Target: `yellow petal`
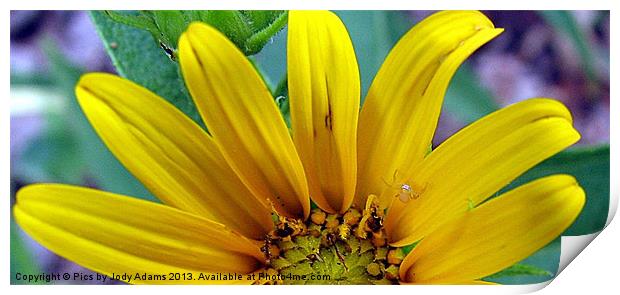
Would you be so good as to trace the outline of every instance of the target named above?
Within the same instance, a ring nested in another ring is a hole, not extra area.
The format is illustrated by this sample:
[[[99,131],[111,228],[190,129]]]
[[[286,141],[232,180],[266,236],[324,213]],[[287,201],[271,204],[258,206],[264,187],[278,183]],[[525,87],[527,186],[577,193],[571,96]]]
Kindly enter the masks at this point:
[[[231,231],[221,224],[163,205],[123,196],[75,186],[49,184],[28,186],[18,192],[14,213],[17,223],[31,236],[45,247],[62,256],[83,266],[106,275],[127,273],[168,274],[172,272],[190,272],[196,275],[201,272],[209,273],[226,272],[243,274],[253,272],[260,268],[264,262],[263,256],[256,244],[244,237]],[[175,283],[170,280],[162,283]]]
[[[346,211],[352,202],[356,183],[357,163],[356,144],[357,120],[359,108],[360,92],[359,70],[351,41],[344,25],[336,15],[327,11],[289,11],[289,17],[287,58],[292,130],[295,144],[304,166],[312,198],[321,209],[333,213]]]
[[[423,284],[437,284],[468,281],[475,280],[490,275],[510,266],[527,257],[550,242],[558,236],[573,222],[580,212],[585,202],[585,193],[572,176],[566,175],[555,175],[531,182],[504,194],[484,204],[449,221],[423,239],[405,259],[400,268],[400,276],[404,281]]]
[[[148,90],[132,82],[110,74],[96,73],[83,76],[76,87],[76,93],[81,106],[94,128],[108,147],[123,164],[156,196],[168,205],[220,222],[250,237],[258,239],[274,227],[270,217],[270,208],[266,202],[261,203],[253,196],[228,165],[210,136],[197,125],[173,106]]]
[[[415,242],[440,225],[442,221],[447,220],[458,214],[466,211],[473,205],[477,205],[505,186],[511,181],[535,165],[578,141],[580,137],[578,133],[572,126],[572,121],[569,111],[559,102],[548,99],[534,99],[518,103],[493,113],[463,129],[443,143],[418,165],[413,165],[405,172],[412,177],[405,181],[418,192],[418,197],[405,204],[395,200],[386,217],[385,226],[392,245],[405,245]]]
[[[179,55],[181,67],[186,83],[203,119],[228,163],[257,197],[270,200],[280,213],[290,217],[307,217],[310,210],[308,188],[302,164],[281,114],[263,81],[245,56],[222,34],[215,29],[202,23],[193,23],[181,37],[179,43]]]
[[[402,172],[408,167],[420,162],[428,151],[438,119],[444,95],[450,80],[459,65],[476,49],[499,34],[503,30],[494,28],[493,24],[480,12],[472,11],[447,11],[437,13],[422,21],[401,38],[389,54],[379,71],[370,88],[360,115],[358,141],[358,180],[355,204],[362,208],[367,196],[371,194],[380,195],[383,188],[396,175],[395,181],[407,178]],[[387,205],[389,200],[382,199],[383,206]]]
[[[497,283],[484,281],[480,280],[475,280],[471,281],[466,281],[458,283],[460,285],[498,285]]]

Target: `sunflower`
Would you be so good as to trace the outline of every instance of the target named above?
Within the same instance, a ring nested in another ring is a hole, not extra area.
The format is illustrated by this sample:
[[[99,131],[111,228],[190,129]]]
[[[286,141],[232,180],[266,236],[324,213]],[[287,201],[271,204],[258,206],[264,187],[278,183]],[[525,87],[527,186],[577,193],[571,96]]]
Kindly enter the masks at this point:
[[[346,29],[335,13],[320,11],[290,11],[287,56],[291,120],[290,132],[263,80],[246,57],[221,33],[206,24],[192,23],[179,40],[179,63],[188,88],[207,128],[208,133],[165,100],[131,81],[105,73],[84,74],[75,88],[83,112],[110,150],[163,204],[155,203],[87,188],[56,184],[35,184],[18,191],[14,214],[19,225],[38,242],[56,253],[87,268],[130,283],[343,283],[472,284],[529,256],[561,234],[581,212],[586,196],[572,175],[554,175],[539,179],[493,198],[495,193],[529,168],[580,140],[568,110],[556,100],[537,98],[517,103],[478,120],[430,151],[431,142],[448,82],[467,56],[501,32],[482,14],[475,11],[452,11],[436,13],[415,26],[395,45],[377,74],[360,112],[360,79],[355,53]]]

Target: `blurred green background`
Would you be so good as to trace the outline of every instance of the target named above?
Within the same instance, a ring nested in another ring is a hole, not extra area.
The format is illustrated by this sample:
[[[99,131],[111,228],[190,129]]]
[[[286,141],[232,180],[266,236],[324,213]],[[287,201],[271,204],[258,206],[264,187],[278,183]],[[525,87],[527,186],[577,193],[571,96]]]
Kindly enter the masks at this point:
[[[168,39],[155,40],[150,32],[116,22],[103,12],[65,11],[11,11],[11,206],[18,188],[31,183],[54,182],[80,185],[157,201],[137,180],[126,171],[105,147],[89,125],[75,101],[73,87],[82,73],[96,71],[118,73],[149,88],[170,101],[195,120],[200,121],[179,75],[178,66],[166,53]],[[602,229],[606,221],[609,201],[609,11],[483,11],[499,27],[505,28],[505,32],[475,53],[461,67],[451,82],[434,142],[434,147],[464,126],[501,107],[527,98],[544,96],[559,99],[568,106],[574,117],[575,126],[582,135],[582,140],[575,146],[535,167],[509,186],[513,187],[540,176],[561,172],[575,175],[588,194],[586,209],[565,235],[581,235],[595,232]],[[410,27],[431,13],[427,11],[337,11],[350,33],[356,52],[361,74],[363,98],[374,76],[390,49]],[[27,236],[11,220],[11,283],[22,284],[26,282],[16,280],[15,273],[90,272],[44,249]],[[556,273],[559,260],[560,243],[558,239],[522,263],[486,279],[502,283],[533,283],[548,280]],[[278,86],[286,75],[286,27],[275,36],[267,38],[262,50],[250,57],[261,71],[276,96],[283,94],[277,101],[286,117],[287,113],[286,91]],[[61,284],[81,284],[81,281],[55,281]]]

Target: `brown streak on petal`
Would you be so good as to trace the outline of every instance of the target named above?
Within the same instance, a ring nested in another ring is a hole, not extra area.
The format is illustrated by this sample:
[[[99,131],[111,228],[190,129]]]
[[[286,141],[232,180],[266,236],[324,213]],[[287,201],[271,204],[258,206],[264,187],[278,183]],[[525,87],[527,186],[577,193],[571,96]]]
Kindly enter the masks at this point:
[[[331,100],[329,96],[329,89],[328,80],[326,76],[325,78],[325,83],[327,91],[327,99],[328,113],[325,117],[325,127],[329,129],[331,133],[332,130],[333,132],[333,116],[332,109]]]

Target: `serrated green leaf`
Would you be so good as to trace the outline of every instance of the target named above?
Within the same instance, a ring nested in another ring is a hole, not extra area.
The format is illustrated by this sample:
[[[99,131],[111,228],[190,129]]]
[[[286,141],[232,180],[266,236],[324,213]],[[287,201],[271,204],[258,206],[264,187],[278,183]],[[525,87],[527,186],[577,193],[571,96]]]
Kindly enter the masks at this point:
[[[240,11],[230,10],[212,10],[208,11],[195,11],[191,12],[190,16],[193,21],[200,21],[208,24],[216,28],[227,36],[231,41],[237,45],[237,47],[243,51],[245,47],[245,42],[252,34],[252,30],[244,15]]]
[[[153,19],[150,15],[146,14],[134,14],[126,12],[104,11],[105,14],[113,20],[120,23],[137,28],[141,29],[146,30],[155,36],[158,34],[158,29]]]
[[[253,32],[257,32],[271,25],[286,12],[282,11],[276,11],[254,10],[244,10],[240,12],[249,20],[252,20],[248,23]]]
[[[179,38],[189,24],[185,16],[181,11],[175,10],[156,10],[151,12],[154,21],[160,34],[160,39],[171,48],[176,48],[178,43]]]
[[[241,49],[247,56],[257,54],[266,43],[286,25],[287,15],[286,11],[248,11],[226,10],[194,11],[166,10],[156,10],[152,11],[141,11],[137,14],[109,11],[105,12],[112,20],[139,29],[148,31],[154,37],[156,44],[172,51],[176,51],[179,37],[191,22],[200,21],[212,25],[223,33]]]
[[[247,55],[253,55],[259,52],[286,24],[288,14],[284,11],[197,11],[192,13],[192,21],[196,20],[204,22],[215,27],[226,35]]]
[[[254,11],[249,14],[245,13],[249,18],[251,20],[252,34],[246,41],[244,51],[248,55],[252,55],[258,53],[278,32],[282,30],[287,23],[288,15],[285,11],[265,11],[267,12]]]
[[[286,24],[288,14],[284,11],[199,11],[193,13],[193,20],[202,21],[215,27],[226,35],[247,55],[253,55],[259,52]]]

